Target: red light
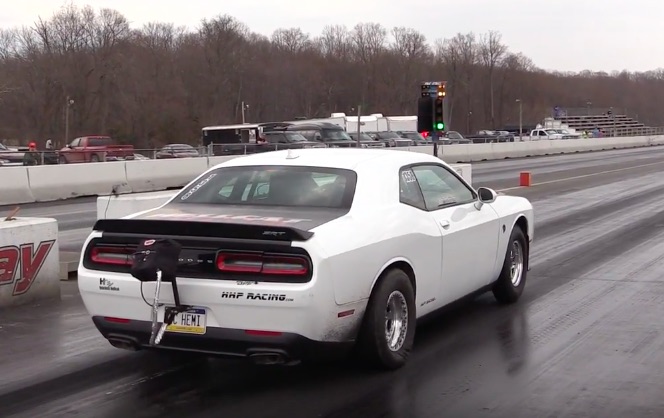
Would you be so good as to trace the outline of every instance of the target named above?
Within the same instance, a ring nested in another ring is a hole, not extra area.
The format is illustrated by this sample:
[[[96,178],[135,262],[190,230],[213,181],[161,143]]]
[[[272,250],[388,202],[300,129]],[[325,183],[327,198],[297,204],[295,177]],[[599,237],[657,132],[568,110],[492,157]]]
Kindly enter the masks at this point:
[[[306,259],[296,256],[262,255],[257,254],[227,253],[218,253],[216,263],[219,271],[231,273],[254,273],[272,275],[306,275],[309,270],[309,265]]]
[[[269,336],[271,337],[280,336],[283,334],[280,332],[271,331],[255,330],[245,330],[246,335],[261,336]]]
[[[97,247],[93,247],[90,253],[90,258],[92,262],[100,264],[122,265],[129,266],[133,264],[132,256],[134,252],[133,248],[123,247],[108,247],[101,246]]]
[[[104,320],[108,322],[116,323],[120,323],[125,324],[130,323],[130,319],[111,317],[104,317]]]
[[[424,131],[420,133],[422,134],[421,135],[425,138],[427,138],[429,136],[429,132],[425,131]]]

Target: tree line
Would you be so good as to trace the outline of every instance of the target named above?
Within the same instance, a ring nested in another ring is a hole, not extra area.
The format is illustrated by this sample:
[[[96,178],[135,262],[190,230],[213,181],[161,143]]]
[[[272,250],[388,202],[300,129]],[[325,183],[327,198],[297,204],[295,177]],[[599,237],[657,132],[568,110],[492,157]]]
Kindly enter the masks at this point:
[[[246,122],[280,121],[301,117],[329,117],[332,112],[354,113],[359,104],[363,114],[414,115],[421,81],[448,80],[449,128],[463,132],[518,124],[520,98],[524,124],[535,124],[551,114],[553,107],[616,107],[615,113],[629,113],[650,126],[663,125],[664,69],[645,73],[549,72],[539,69],[526,55],[510,50],[496,30],[481,34],[468,33],[430,42],[414,28],[397,27],[389,29],[377,23],[361,23],[350,29],[336,24],[325,27],[319,36],[310,36],[298,28],[279,29],[269,37],[252,32],[248,26],[227,14],[202,20],[195,32],[167,23],[151,23],[134,30],[120,11],[68,5],[48,19],[39,19],[30,27],[0,29],[0,138],[45,141],[48,137],[62,145],[65,135],[65,119],[69,120],[69,138],[87,134],[107,134],[140,147],[153,147],[166,143],[180,142],[197,143],[204,125],[242,123],[242,103],[247,104]]]

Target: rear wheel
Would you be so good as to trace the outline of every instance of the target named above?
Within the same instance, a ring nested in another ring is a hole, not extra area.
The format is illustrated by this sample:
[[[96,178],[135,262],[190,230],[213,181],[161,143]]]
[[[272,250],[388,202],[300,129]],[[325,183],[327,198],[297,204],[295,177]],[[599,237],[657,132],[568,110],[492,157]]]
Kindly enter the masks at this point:
[[[369,301],[358,340],[358,348],[361,358],[375,368],[390,370],[400,368],[406,363],[413,346],[416,322],[415,302],[414,289],[407,274],[400,269],[394,269],[385,273],[375,286]]]
[[[94,153],[91,157],[90,161],[93,163],[99,162],[100,160],[99,156],[95,154]]]
[[[525,286],[528,267],[527,241],[523,231],[520,227],[516,226],[512,230],[501,273],[498,279],[493,286],[492,291],[497,301],[504,304],[516,303],[523,292]]]

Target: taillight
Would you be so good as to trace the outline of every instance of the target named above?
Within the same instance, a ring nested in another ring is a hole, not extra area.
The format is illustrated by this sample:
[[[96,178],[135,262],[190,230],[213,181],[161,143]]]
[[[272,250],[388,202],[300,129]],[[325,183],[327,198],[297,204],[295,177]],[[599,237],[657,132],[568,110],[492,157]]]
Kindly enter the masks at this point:
[[[282,256],[277,256],[275,257],[269,256],[264,258],[261,272],[264,274],[289,275],[305,275],[308,271],[308,264],[306,259],[298,257]]]
[[[260,273],[263,266],[263,261],[261,255],[245,254],[239,254],[219,253],[216,262],[218,270],[228,272],[247,272]]]
[[[309,270],[309,263],[307,259],[299,256],[283,255],[275,255],[253,254],[238,253],[220,252],[217,256],[216,263],[218,270],[222,272],[233,273],[250,273],[272,275],[294,275],[299,276],[308,274]]]
[[[94,246],[90,252],[90,259],[93,263],[100,264],[127,266],[131,266],[133,261],[133,255],[136,249],[125,247],[101,246]]]
[[[257,330],[245,330],[246,335],[259,336],[267,336],[272,337],[281,336],[282,332],[269,331]]]
[[[108,322],[126,324],[131,322],[130,320],[125,318],[109,317],[104,317],[104,320]]]

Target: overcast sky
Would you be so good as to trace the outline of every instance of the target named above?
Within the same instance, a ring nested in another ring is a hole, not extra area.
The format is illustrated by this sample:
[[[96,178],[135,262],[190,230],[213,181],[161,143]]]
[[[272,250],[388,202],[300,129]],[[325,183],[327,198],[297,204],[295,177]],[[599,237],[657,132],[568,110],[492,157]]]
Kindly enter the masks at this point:
[[[664,2],[655,0],[459,0],[223,0],[92,0],[82,1],[74,0],[73,4],[114,8],[126,16],[135,28],[149,21],[171,22],[195,29],[201,19],[227,13],[246,23],[253,31],[268,35],[278,27],[298,27],[316,36],[326,24],[344,24],[352,28],[356,23],[371,21],[380,23],[386,27],[401,26],[412,27],[424,33],[431,42],[437,38],[451,37],[460,32],[484,32],[488,30],[498,30],[511,50],[523,52],[541,68],[568,71],[592,70],[601,71],[623,70],[644,71],[664,67],[664,48],[661,43],[664,12]],[[4,0],[12,5],[0,9],[0,27],[31,25],[38,17],[47,18],[65,3],[61,0]]]

